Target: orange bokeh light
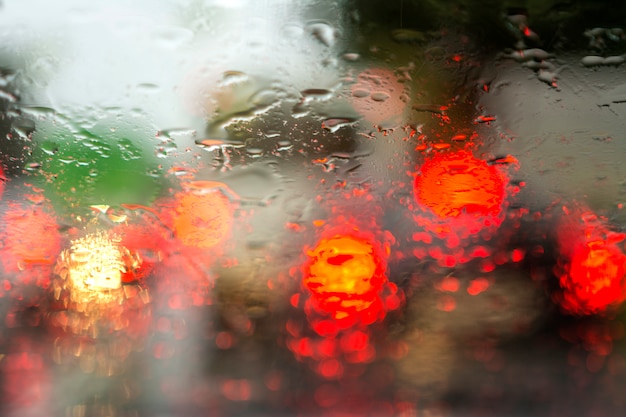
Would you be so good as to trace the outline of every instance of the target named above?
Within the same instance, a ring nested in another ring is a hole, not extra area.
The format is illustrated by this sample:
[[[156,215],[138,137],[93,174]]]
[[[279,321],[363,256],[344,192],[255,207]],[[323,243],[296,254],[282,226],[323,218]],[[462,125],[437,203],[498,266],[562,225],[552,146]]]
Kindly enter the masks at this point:
[[[335,319],[342,319],[353,318],[368,323],[375,321],[382,309],[381,292],[386,281],[384,273],[384,265],[373,244],[364,239],[349,235],[337,235],[331,238],[322,239],[313,250],[308,252],[309,260],[305,267],[303,283],[311,293],[318,309],[329,314]]]
[[[469,151],[459,151],[439,154],[425,162],[415,180],[414,187],[415,197],[418,202],[425,206],[441,218],[457,217],[464,213],[474,216],[499,216],[502,211],[505,194],[506,181],[502,173],[494,166],[488,165],[485,161],[477,159]]]
[[[48,279],[43,272],[35,267],[45,267],[51,271],[61,246],[61,238],[55,218],[39,206],[23,206],[15,204],[10,204],[2,219],[4,225],[1,238],[3,247],[2,252],[2,263],[5,271],[12,273],[37,269],[35,280],[42,284]],[[22,277],[28,280],[27,276]]]
[[[214,247],[223,242],[230,232],[233,221],[233,211],[231,202],[218,188],[208,188],[194,187],[177,195],[173,223],[173,227],[176,237],[186,246],[205,249]]]

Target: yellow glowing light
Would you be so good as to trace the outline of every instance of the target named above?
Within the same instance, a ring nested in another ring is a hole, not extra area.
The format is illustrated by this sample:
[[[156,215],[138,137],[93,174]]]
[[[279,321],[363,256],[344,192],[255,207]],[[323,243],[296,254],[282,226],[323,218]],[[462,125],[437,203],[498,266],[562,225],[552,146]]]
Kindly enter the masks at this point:
[[[82,238],[73,241],[70,249],[63,251],[58,259],[55,271],[66,283],[62,286],[69,290],[71,302],[75,303],[78,310],[88,310],[90,302],[107,302],[120,300],[123,295],[122,283],[124,274],[128,273],[129,267],[137,267],[142,263],[138,255],[134,255],[126,248],[120,244],[121,239],[115,235],[111,236],[101,232],[88,235]]]
[[[308,253],[311,261],[305,269],[304,284],[318,301],[321,308],[330,313],[337,319],[348,317],[356,313],[368,311],[377,301],[385,278],[381,271],[381,265],[370,242],[351,236],[337,236],[320,241],[316,248]]]
[[[122,238],[112,231],[91,233],[72,241],[69,247],[61,253],[55,266],[56,277],[51,285],[57,302],[49,317],[49,323],[62,332],[55,340],[52,352],[52,360],[59,364],[78,364],[83,372],[106,376],[110,376],[124,372],[126,359],[132,350],[142,349],[148,332],[150,317],[150,296],[147,290],[140,285],[124,285],[124,276],[140,265],[141,258],[122,245]]]
[[[321,243],[310,255],[320,260],[311,265],[310,269],[311,275],[308,276],[307,285],[312,288],[320,289],[325,292],[332,293],[364,294],[371,291],[370,280],[377,268],[373,258],[371,245],[365,242],[361,242],[350,237],[338,237]]]

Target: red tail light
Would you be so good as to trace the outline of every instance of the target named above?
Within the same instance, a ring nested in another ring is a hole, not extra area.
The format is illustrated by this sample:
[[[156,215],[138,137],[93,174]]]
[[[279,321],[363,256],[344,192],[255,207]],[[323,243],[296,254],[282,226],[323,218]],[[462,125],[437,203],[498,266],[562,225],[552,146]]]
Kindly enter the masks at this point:
[[[562,291],[558,297],[558,301],[563,309],[570,314],[582,315],[602,313],[608,308],[613,307],[623,302],[626,297],[624,277],[626,261],[626,256],[618,243],[624,239],[623,235],[609,231],[603,220],[589,210],[577,209],[572,210],[564,209],[566,214],[562,221],[559,229],[558,242],[561,255],[557,269],[557,274]]]
[[[329,314],[336,319],[354,318],[361,322],[368,323],[375,321],[380,315],[382,310],[381,292],[386,280],[384,273],[385,266],[383,261],[371,242],[352,235],[338,235],[330,238],[322,239],[312,251],[308,251],[309,261],[305,267],[303,282],[305,286],[311,293],[314,305],[318,309]]]
[[[487,216],[497,218],[502,214],[506,181],[501,172],[494,166],[490,166],[485,161],[477,159],[468,150],[449,153],[442,153],[426,161],[422,166],[414,184],[414,191],[417,202],[426,207],[440,218],[457,218],[463,215],[474,217]]]

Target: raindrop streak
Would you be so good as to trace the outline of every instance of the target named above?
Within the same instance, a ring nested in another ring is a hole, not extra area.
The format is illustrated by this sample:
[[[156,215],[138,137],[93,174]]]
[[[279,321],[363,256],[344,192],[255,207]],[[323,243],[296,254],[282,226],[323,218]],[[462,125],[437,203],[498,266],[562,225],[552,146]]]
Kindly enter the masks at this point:
[[[412,109],[421,112],[429,112],[437,114],[441,114],[443,115],[447,109],[447,108],[448,107],[439,105],[431,104],[414,104],[413,106],[412,104]]]
[[[331,118],[325,119],[322,123],[322,128],[327,130],[333,133],[345,126],[348,126],[356,122],[359,119],[351,118]]]

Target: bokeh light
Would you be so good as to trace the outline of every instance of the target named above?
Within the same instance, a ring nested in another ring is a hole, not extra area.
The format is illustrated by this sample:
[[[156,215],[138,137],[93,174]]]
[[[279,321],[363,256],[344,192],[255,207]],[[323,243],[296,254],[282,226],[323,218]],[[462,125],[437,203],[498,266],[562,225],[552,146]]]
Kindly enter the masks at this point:
[[[291,277],[298,280],[300,289],[290,297],[290,304],[298,310],[285,325],[286,335],[285,344],[297,360],[307,364],[316,376],[325,381],[341,381],[343,388],[349,390],[360,385],[365,370],[385,354],[385,347],[377,343],[385,331],[383,321],[390,312],[400,307],[403,295],[396,284],[387,278],[387,265],[395,239],[389,232],[382,230],[378,224],[381,204],[365,189],[339,189],[338,195],[328,196],[326,200],[334,202],[328,206],[329,216],[324,220],[317,219],[312,221],[317,236],[314,245],[304,247],[302,265],[290,270]],[[327,397],[317,390],[312,400],[317,404],[326,403]],[[306,314],[306,319],[299,321],[298,315]]]
[[[128,249],[120,245],[121,239],[116,235],[111,236],[103,232],[97,232],[72,241],[71,247],[61,253],[54,271],[64,280],[64,287],[68,289],[70,298],[79,311],[89,311],[100,308],[99,303],[117,301],[122,295],[122,277],[128,270],[140,262],[139,258],[132,255]]]
[[[308,252],[310,259],[305,268],[303,283],[311,293],[318,308],[329,313],[334,319],[342,319],[358,315],[361,321],[372,322],[378,315],[382,308],[380,293],[386,280],[384,273],[384,264],[371,243],[355,236],[345,235],[338,235],[331,238],[321,240],[314,249]]]
[[[3,227],[0,233],[0,239],[2,243],[1,260],[5,272],[18,274],[20,280],[26,283],[34,283],[44,287],[48,285],[53,266],[61,247],[61,237],[55,217],[42,206],[36,205],[11,203],[7,208],[2,218]]]
[[[113,229],[113,233],[119,236],[121,245],[129,250],[129,254],[136,260],[129,264],[127,270],[122,276],[122,282],[127,283],[145,280],[153,271],[156,265],[166,256],[171,252],[171,239],[168,239],[168,231],[163,225],[159,224],[157,219],[149,215],[141,217],[140,221],[128,224],[122,224]]]
[[[434,259],[440,266],[449,267],[467,263],[474,259],[481,259],[481,270],[486,273],[495,267],[492,258],[495,252],[494,239],[502,240],[506,234],[498,234],[499,228],[510,213],[509,219],[516,216],[513,212],[507,212],[508,204],[506,196],[515,194],[519,188],[510,186],[508,176],[500,166],[477,158],[468,150],[442,152],[427,158],[415,176],[413,192],[415,205],[411,204],[413,222],[422,229],[413,233],[412,240],[417,244],[412,253],[419,259]]]
[[[626,256],[618,243],[624,239],[623,235],[610,231],[605,221],[588,209],[577,207],[570,209],[564,207],[564,216],[558,229],[559,249],[561,257],[556,271],[562,291],[556,297],[563,310],[570,314],[579,315],[597,314],[618,306],[626,299],[626,288],[624,279]]]
[[[593,316],[563,324],[559,330],[560,337],[572,344],[571,348],[568,354],[568,364],[575,368],[584,368],[590,373],[597,373],[606,367],[610,369],[622,365],[624,360],[622,355],[616,347],[619,347],[624,336],[624,326],[622,322],[604,317]]]
[[[57,260],[51,294],[52,307],[46,320],[55,341],[52,351],[52,359],[56,364],[78,366],[83,373],[104,376],[118,375],[125,372],[126,360],[131,352],[144,349],[151,322],[151,296],[144,286],[125,283],[123,277],[130,270],[136,269],[142,260],[121,244],[121,238],[110,231],[95,231],[72,240],[68,248],[61,252]]]
[[[186,190],[176,195],[176,202],[173,220],[173,229],[177,238],[186,246],[205,249],[215,247],[224,241],[228,236],[231,230],[233,221],[233,207],[229,198],[218,188],[212,182],[207,184],[201,181],[186,183]]]
[[[441,153],[426,161],[422,166],[415,180],[414,187],[416,200],[441,218],[459,217],[464,214],[476,217],[485,216],[496,218],[500,217],[503,209],[506,182],[501,172],[494,166],[488,165],[487,162],[476,158],[469,151],[457,151],[459,152]]]
[[[49,407],[53,392],[52,385],[52,373],[47,365],[44,348],[22,336],[13,337],[9,351],[2,355],[2,361],[0,361],[0,370],[4,382],[0,390],[3,414],[12,416],[23,415],[35,416],[48,414]]]

